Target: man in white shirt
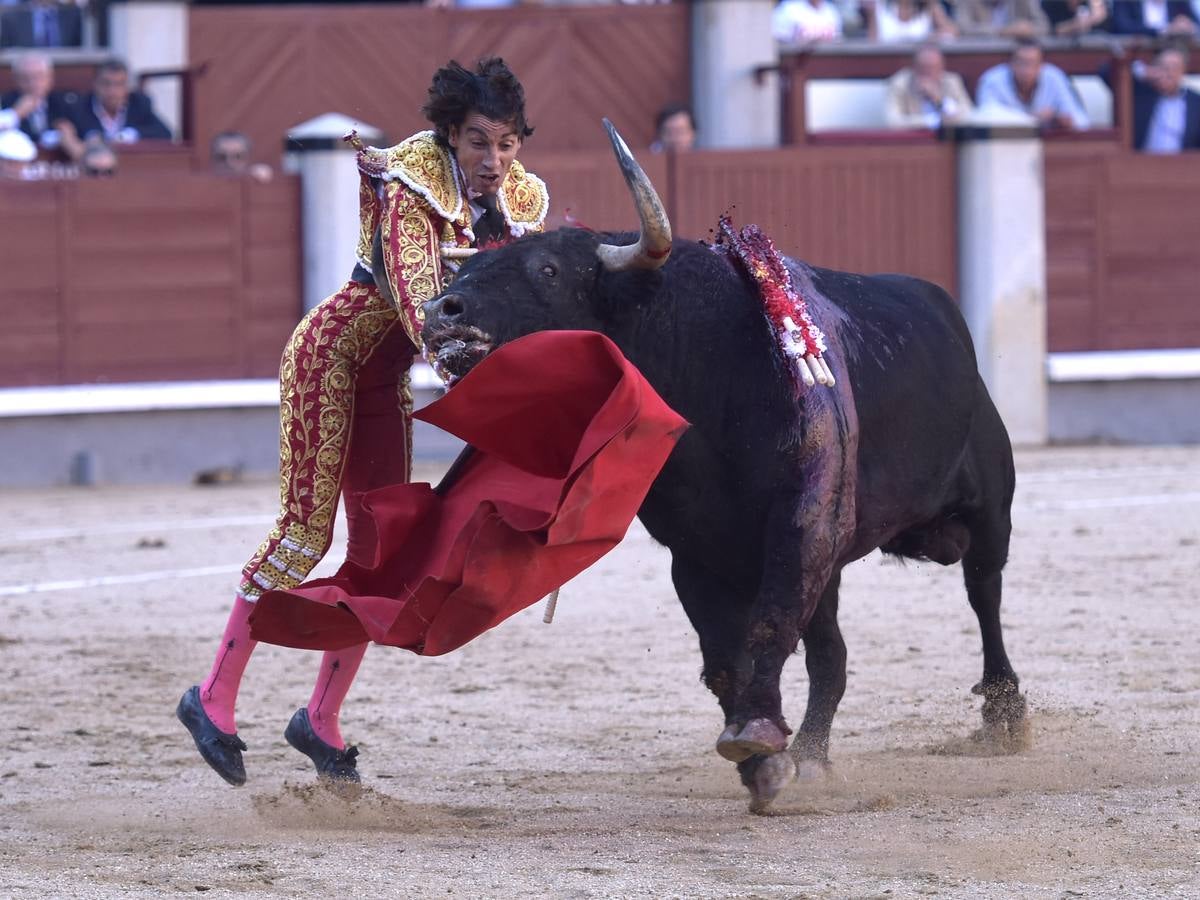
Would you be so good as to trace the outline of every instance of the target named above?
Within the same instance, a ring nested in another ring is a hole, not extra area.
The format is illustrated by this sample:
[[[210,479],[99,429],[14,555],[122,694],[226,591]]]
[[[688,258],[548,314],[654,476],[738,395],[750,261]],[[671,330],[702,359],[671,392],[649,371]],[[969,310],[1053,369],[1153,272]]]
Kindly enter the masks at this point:
[[[1058,67],[1044,61],[1041,47],[1033,40],[1018,40],[1009,62],[998,65],[984,72],[978,84],[976,102],[981,109],[989,105],[995,105],[1024,112],[1036,118],[1041,127],[1080,130],[1089,128],[1089,121],[1081,101],[1064,72]]]

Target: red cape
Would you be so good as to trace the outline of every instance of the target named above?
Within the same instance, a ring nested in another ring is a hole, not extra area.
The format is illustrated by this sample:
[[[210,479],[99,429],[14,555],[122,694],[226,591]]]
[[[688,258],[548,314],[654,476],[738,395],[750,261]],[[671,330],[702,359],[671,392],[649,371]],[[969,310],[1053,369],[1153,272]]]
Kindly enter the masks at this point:
[[[333,578],[313,580],[291,590],[264,593],[250,619],[254,639],[304,649],[337,649],[370,640],[433,656],[452,651],[558,588],[607,553],[622,539],[657,474],[687,425],[659,396],[610,340],[598,333],[557,331],[532,334],[496,349],[441,399],[415,414],[470,444],[436,490],[426,483],[395,485],[369,492],[364,501],[380,536],[373,568],[345,563]]]

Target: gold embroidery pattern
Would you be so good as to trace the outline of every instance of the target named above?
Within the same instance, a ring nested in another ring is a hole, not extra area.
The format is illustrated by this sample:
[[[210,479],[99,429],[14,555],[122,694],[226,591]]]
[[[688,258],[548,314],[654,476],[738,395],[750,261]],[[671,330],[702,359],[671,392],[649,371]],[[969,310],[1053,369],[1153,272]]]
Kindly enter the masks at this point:
[[[440,245],[433,221],[419,199],[402,185],[391,183],[385,192],[386,212],[383,225],[384,262],[393,293],[401,310],[401,320],[408,336],[415,346],[421,347],[420,333],[424,320],[422,304],[441,291]]]
[[[543,181],[531,173],[527,172],[519,161],[514,160],[504,183],[501,194],[501,203],[510,226],[517,226],[514,230],[519,237],[521,233],[541,230],[549,207],[548,191]]]
[[[252,601],[266,589],[294,587],[301,582],[329,548],[346,458],[347,443],[354,406],[355,375],[400,318],[373,286],[351,283],[310,311],[296,328],[284,352],[280,370],[280,429],[281,510],[275,526],[244,568],[239,594]]]
[[[371,266],[372,244],[375,232],[379,225],[380,213],[380,206],[374,185],[370,176],[360,172],[359,196],[360,212],[360,231],[356,251],[357,261],[369,270]]]
[[[449,151],[437,144],[433,131],[424,131],[413,136],[387,151],[387,172],[385,178],[402,182],[427,201],[436,213],[444,219],[454,219],[459,216],[464,206],[452,158]]]

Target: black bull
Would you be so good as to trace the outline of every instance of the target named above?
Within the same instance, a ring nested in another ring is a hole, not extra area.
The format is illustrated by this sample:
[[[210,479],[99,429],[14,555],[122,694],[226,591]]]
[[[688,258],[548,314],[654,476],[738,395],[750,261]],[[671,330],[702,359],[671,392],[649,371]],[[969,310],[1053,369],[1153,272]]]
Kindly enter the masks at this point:
[[[961,561],[968,598],[982,628],[984,731],[1016,739],[1024,724],[1024,702],[1003,644],[1000,619],[1002,569],[1007,559],[1014,480],[1011,442],[978,372],[970,335],[953,300],[936,285],[900,275],[861,276],[790,263],[792,277],[827,339],[836,387],[808,387],[798,399],[781,364],[756,286],[720,254],[699,243],[670,242],[669,225],[650,185],[614,133],[614,143],[643,221],[641,240],[619,236],[566,228],[479,254],[466,263],[451,287],[425,306],[424,342],[450,372],[460,375],[494,346],[546,328],[600,331],[613,340],[671,406],[692,424],[652,487],[638,515],[652,537],[671,551],[673,583],[699,638],[705,683],[717,697],[727,722],[716,749],[737,765],[755,808],[764,808],[796,771],[828,765],[829,730],[846,682],[846,651],[836,618],[841,568],[874,550],[948,565]],[[802,640],[810,682],[807,710],[787,753],[788,727],[781,708],[780,681],[783,666]]]

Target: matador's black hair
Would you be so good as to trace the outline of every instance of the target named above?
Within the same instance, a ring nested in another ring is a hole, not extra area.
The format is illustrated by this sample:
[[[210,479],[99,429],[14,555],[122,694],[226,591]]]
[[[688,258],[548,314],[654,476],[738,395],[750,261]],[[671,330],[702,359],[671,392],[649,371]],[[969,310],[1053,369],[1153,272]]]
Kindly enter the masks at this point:
[[[452,126],[461,126],[469,114],[473,112],[498,122],[512,122],[515,131],[522,139],[531,135],[534,130],[526,123],[524,90],[517,78],[500,57],[492,57],[480,61],[473,73],[454,60],[435,72],[422,113],[433,124],[438,143],[448,147],[449,131]]]

